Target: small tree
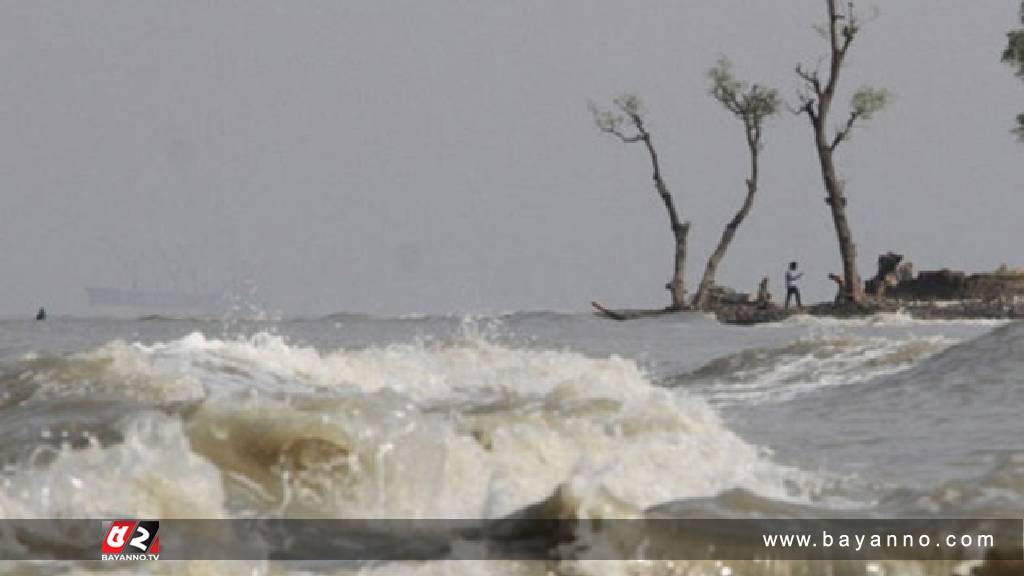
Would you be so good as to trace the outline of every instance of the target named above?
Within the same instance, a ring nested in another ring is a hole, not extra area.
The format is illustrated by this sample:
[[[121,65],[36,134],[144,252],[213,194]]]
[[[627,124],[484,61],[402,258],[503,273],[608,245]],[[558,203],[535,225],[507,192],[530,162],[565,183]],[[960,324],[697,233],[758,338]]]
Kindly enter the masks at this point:
[[[780,102],[777,91],[757,84],[751,86],[736,79],[732,72],[731,63],[723,57],[708,73],[711,84],[711,95],[739,120],[743,123],[746,141],[750,158],[750,172],[746,182],[746,194],[742,206],[725,228],[718,244],[708,260],[694,300],[696,306],[704,310],[708,307],[717,269],[741,224],[750,212],[758,188],[759,170],[759,155],[762,149],[762,131],[764,120],[778,113]]]
[[[826,202],[830,207],[839,245],[844,275],[843,291],[846,299],[858,304],[864,303],[864,288],[857,270],[857,252],[846,213],[846,200],[843,181],[839,178],[834,161],[834,155],[839,145],[848,140],[852,130],[859,121],[869,119],[886,105],[888,98],[887,91],[871,88],[862,88],[852,95],[848,119],[830,135],[829,122],[841,72],[851,45],[861,30],[861,19],[855,14],[852,0],[842,11],[838,0],[827,0],[828,24],[819,30],[829,43],[829,63],[827,77],[821,78],[818,70],[808,70],[798,64],[796,73],[805,85],[798,93],[799,101],[798,113],[806,114],[812,126],[816,150],[827,195]]]
[[[1002,61],[1015,67],[1017,76],[1024,79],[1024,29],[1019,29],[1008,33],[1008,44],[1002,56]],[[1014,131],[1020,141],[1024,142],[1024,113],[1017,115],[1017,124]],[[1024,24],[1024,3],[1022,3],[1020,14],[1021,23]]]
[[[634,95],[622,95],[613,100],[614,110],[602,110],[591,104],[591,108],[596,125],[601,131],[614,136],[626,144],[642,143],[647,150],[652,166],[654,186],[662,201],[668,214],[675,247],[674,265],[672,278],[667,286],[671,293],[671,309],[678,310],[686,306],[685,265],[687,254],[687,241],[690,228],[690,221],[680,221],[674,201],[662,176],[658,156],[644,121],[644,107],[640,99]]]

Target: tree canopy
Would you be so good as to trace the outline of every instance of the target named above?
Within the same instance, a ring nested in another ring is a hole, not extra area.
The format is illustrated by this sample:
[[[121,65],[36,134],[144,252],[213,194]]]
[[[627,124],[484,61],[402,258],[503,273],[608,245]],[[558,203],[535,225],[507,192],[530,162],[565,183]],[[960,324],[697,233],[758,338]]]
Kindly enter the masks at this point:
[[[710,83],[710,94],[727,110],[743,123],[750,156],[750,173],[746,181],[747,192],[742,205],[724,230],[717,246],[708,259],[702,279],[694,299],[694,305],[700,309],[708,309],[718,267],[735,236],[739,227],[750,212],[758,188],[759,172],[759,154],[762,148],[762,129],[765,120],[778,112],[782,103],[777,91],[759,84],[752,85],[737,79],[732,70],[732,63],[723,56],[708,72]]]
[[[1024,29],[1018,29],[1008,33],[1008,44],[1002,56],[1002,61],[1016,68],[1016,75],[1024,80]],[[1014,131],[1020,140],[1024,143],[1024,114],[1017,115],[1017,124]],[[1021,23],[1024,24],[1024,3],[1022,3],[1020,14]]]
[[[764,119],[777,113],[781,105],[781,101],[776,90],[757,84],[749,85],[745,82],[738,80],[733,73],[731,61],[723,57],[708,72],[708,76],[711,83],[711,94],[717,100],[728,110],[745,122],[750,127],[755,126],[759,128]]]

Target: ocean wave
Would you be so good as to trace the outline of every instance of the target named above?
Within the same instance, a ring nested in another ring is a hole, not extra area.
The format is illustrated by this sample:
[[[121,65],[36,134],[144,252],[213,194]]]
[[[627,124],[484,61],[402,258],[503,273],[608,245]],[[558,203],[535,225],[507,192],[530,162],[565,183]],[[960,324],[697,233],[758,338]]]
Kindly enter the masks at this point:
[[[225,497],[219,469],[191,450],[180,419],[153,412],[132,419],[123,426],[123,442],[105,446],[95,441],[77,449],[66,443],[58,448],[42,446],[25,462],[5,474],[0,482],[0,518],[110,518],[123,516],[149,518],[219,518],[225,516]]]
[[[784,402],[821,389],[867,382],[884,375],[894,374],[909,368],[922,360],[946,349],[958,341],[944,336],[894,338],[884,337],[846,337],[836,338],[807,337],[777,348],[750,349],[712,361],[694,372],[667,380],[669,385],[698,390],[714,404]]]
[[[760,324],[757,326],[764,328],[796,326],[821,327],[900,327],[953,325],[998,327],[1013,321],[1004,319],[917,319],[907,312],[900,311],[887,313],[877,313],[862,317],[842,318],[826,316],[816,316],[808,314],[798,314],[791,316],[780,322]]]
[[[935,517],[1004,518],[1018,518],[1024,501],[1024,452],[1000,454],[993,465],[979,474],[968,477],[948,480],[924,490],[897,489],[886,495],[880,503],[885,508],[907,517],[930,516]]]
[[[471,335],[453,341],[322,352],[264,333],[243,339],[221,340],[194,333],[178,340],[150,345],[113,342],[83,355],[25,361],[5,376],[27,382],[26,397],[3,408],[10,414],[37,404],[71,398],[130,398],[132,403],[111,425],[119,434],[83,445],[39,440],[34,455],[8,467],[5,514],[33,516],[64,515],[263,515],[421,518],[500,517],[547,498],[560,485],[582,486],[640,509],[673,499],[711,496],[738,486],[773,499],[813,499],[823,479],[772,462],[764,451],[733,434],[705,401],[653,384],[635,362],[617,357],[591,358],[573,352],[508,348]],[[88,499],[99,490],[100,472],[127,489],[106,491],[103,498]],[[36,424],[58,439],[66,422],[47,422],[44,411]],[[82,403],[82,418],[93,409]]]

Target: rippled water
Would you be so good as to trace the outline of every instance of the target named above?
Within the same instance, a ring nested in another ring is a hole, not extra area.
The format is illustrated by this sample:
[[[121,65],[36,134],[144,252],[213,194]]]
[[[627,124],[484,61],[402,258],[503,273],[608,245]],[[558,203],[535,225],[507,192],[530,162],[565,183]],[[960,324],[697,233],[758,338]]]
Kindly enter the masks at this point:
[[[1024,325],[989,322],[916,322],[898,314],[844,322],[798,317],[782,324],[751,328],[725,327],[697,314],[617,323],[586,316],[530,312],[494,318],[441,317],[384,319],[348,315],[272,322],[158,319],[136,321],[61,319],[40,323],[0,321],[0,514],[8,518],[223,518],[246,517],[501,518],[561,493],[573,513],[613,517],[701,505],[731,516],[770,515],[784,509],[793,516],[855,511],[881,516],[1018,517],[1024,515]],[[360,567],[379,573],[650,573],[817,574],[821,566],[813,563],[650,566],[611,562],[562,565],[441,563]],[[270,573],[294,569],[285,565],[171,564],[145,566],[152,571]],[[949,566],[925,565],[848,566],[849,574],[949,574]],[[75,565],[13,565],[17,573],[78,571]]]

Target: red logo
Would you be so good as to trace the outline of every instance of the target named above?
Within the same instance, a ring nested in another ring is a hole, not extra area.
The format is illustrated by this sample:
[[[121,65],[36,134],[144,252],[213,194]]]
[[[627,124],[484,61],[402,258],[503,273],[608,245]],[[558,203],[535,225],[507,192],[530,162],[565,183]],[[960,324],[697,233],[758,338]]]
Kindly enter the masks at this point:
[[[116,520],[111,523],[104,536],[101,547],[101,560],[155,560],[159,558],[160,547],[159,536],[159,521]]]

